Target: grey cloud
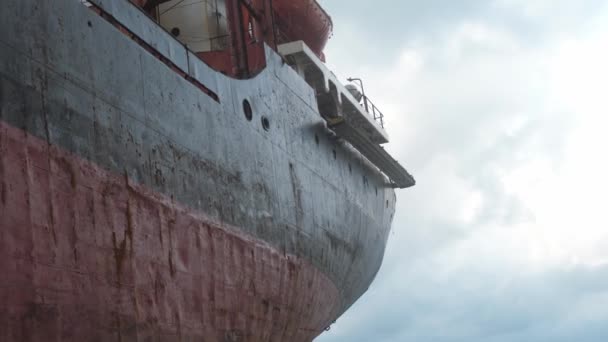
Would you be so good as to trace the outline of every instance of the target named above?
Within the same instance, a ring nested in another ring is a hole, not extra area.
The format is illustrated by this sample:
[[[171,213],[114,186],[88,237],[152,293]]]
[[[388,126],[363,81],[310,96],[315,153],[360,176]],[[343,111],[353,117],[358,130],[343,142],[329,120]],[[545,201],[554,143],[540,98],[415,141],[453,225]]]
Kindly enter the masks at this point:
[[[535,222],[534,214],[506,189],[499,179],[500,171],[513,169],[541,159],[559,169],[563,158],[564,144],[572,129],[573,114],[546,106],[545,91],[531,84],[530,75],[545,62],[546,53],[543,49],[566,33],[574,36],[586,33],[587,23],[606,10],[602,1],[535,0],[541,10],[541,17],[526,13],[521,4],[535,2],[514,0],[480,1],[349,1],[323,1],[337,24],[336,39],[330,43],[329,60],[339,55],[339,72],[369,72],[370,92],[378,89],[379,105],[390,102],[399,112],[386,117],[393,122],[389,132],[400,141],[401,131],[416,135],[405,145],[390,148],[416,176],[418,184],[416,188],[399,193],[398,209],[383,268],[369,291],[333,329],[317,341],[442,342],[476,341],[485,342],[572,341],[593,342],[606,340],[608,332],[608,267],[554,266],[533,272],[483,259],[483,254],[473,249],[468,257],[479,257],[459,264],[450,259],[450,251],[494,226],[507,227],[526,222]],[[446,38],[466,21],[479,21],[509,33],[518,45],[517,54],[465,45],[458,60],[442,54]],[[384,85],[382,77],[388,77],[404,48],[424,49],[433,58],[418,71],[420,75],[391,88]],[[470,221],[466,222],[457,217],[461,189],[480,193],[482,203]],[[518,118],[524,119],[516,131],[507,133],[500,125]],[[488,240],[493,246],[498,252],[502,241]],[[597,248],[605,247],[607,241],[598,241]],[[408,101],[417,101],[415,111]]]
[[[520,41],[531,46],[545,44],[557,33],[577,33],[589,17],[605,8],[607,4],[601,0],[582,0],[578,1],[562,0],[511,1],[507,0],[434,0],[420,1],[414,0],[352,1],[322,0],[321,3],[334,18],[335,26],[335,41],[349,39],[353,42],[349,48],[354,55],[367,59],[374,59],[380,62],[388,62],[396,58],[394,49],[399,42],[422,38],[435,38],[443,32],[454,28],[457,24],[468,21],[490,22],[494,25],[504,28],[519,37]],[[523,5],[527,4],[538,3],[541,9],[534,15],[528,15]]]
[[[343,339],[337,337],[334,341],[494,341],[498,342],[553,341],[598,341],[600,337],[608,336],[608,327],[599,323],[608,319],[608,313],[604,308],[608,296],[606,280],[608,269],[591,270],[582,268],[577,268],[570,271],[556,271],[530,276],[522,275],[515,277],[475,270],[464,271],[445,284],[434,279],[433,270],[416,273],[415,278],[404,277],[402,290],[383,297],[380,302],[370,303],[372,299],[360,306],[369,310],[366,314],[373,329],[369,329],[363,320],[353,327]],[[586,321],[584,309],[581,313],[579,306],[589,308],[589,300],[601,309],[593,313],[595,322]],[[462,284],[477,284],[477,288],[470,289]],[[495,284],[509,281],[508,286],[500,287]],[[583,316],[581,321],[576,316]]]

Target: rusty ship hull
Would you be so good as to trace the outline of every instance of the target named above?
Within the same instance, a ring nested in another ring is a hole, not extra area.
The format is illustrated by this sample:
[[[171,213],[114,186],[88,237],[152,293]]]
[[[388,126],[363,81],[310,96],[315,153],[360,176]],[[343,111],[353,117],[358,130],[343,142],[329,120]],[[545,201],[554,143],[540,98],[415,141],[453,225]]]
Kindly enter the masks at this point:
[[[357,151],[332,135],[318,112],[314,90],[269,47],[265,69],[249,80],[235,80],[211,69],[126,1],[98,1],[106,8],[96,12],[76,0],[6,0],[0,13],[0,274],[0,341],[311,341],[342,314],[367,290],[381,263],[394,212],[395,194],[384,175]]]

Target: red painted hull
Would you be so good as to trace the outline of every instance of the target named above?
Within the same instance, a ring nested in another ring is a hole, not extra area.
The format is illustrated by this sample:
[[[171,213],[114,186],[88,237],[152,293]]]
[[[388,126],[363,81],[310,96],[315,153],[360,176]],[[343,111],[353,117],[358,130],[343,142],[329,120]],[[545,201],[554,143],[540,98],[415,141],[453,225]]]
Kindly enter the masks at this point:
[[[263,242],[244,235],[236,230],[211,221],[202,214],[188,209],[163,196],[133,184],[123,176],[112,174],[80,158],[53,147],[21,130],[0,122],[0,283],[0,341],[7,341],[228,341],[310,341],[326,327],[340,306],[338,290],[328,278],[308,263],[274,249]]]

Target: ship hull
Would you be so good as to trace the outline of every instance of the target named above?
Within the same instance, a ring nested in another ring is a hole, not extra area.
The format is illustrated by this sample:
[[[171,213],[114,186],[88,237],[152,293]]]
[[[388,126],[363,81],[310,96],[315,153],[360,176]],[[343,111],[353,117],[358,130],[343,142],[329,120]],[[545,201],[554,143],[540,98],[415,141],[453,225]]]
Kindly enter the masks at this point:
[[[75,0],[8,0],[0,13],[0,250],[0,287],[0,336],[3,341],[163,340],[246,341],[310,341],[354,303],[366,291],[380,267],[394,212],[395,196],[385,177],[353,148],[332,136],[318,112],[314,91],[271,50],[267,49],[267,68],[251,80],[236,81],[210,69],[126,0],[95,1],[109,6],[102,11],[94,11]],[[251,121],[242,111],[245,101],[252,107]]]
[[[241,229],[224,226],[153,191],[131,183],[122,175],[112,174],[85,160],[49,145],[44,141],[4,123],[0,123],[0,178],[2,185],[0,228],[0,265],[1,277],[0,341],[146,341],[152,339],[167,341],[309,341],[327,326],[338,308],[339,294],[332,282],[308,263],[295,256],[282,253],[266,243],[240,233]]]

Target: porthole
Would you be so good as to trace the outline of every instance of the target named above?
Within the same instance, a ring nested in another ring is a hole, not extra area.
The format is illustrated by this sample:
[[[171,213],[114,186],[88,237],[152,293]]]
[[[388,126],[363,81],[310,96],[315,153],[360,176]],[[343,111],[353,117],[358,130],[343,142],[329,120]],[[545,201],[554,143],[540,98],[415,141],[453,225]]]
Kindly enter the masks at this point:
[[[270,127],[270,122],[268,118],[264,116],[261,119],[262,127],[263,127],[265,131],[269,131]]]
[[[243,111],[245,116],[248,121],[251,121],[253,117],[252,107],[251,106],[248,100],[243,100]]]

